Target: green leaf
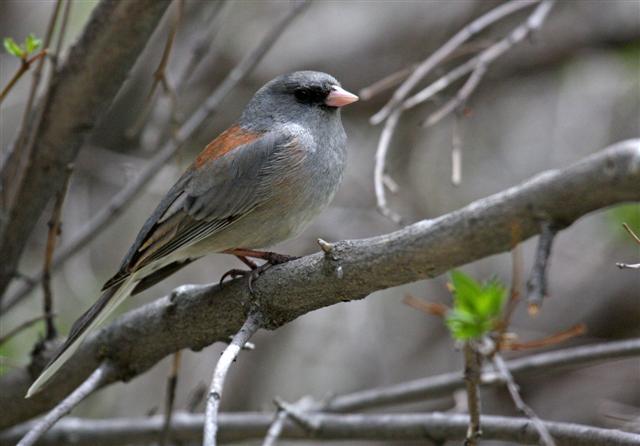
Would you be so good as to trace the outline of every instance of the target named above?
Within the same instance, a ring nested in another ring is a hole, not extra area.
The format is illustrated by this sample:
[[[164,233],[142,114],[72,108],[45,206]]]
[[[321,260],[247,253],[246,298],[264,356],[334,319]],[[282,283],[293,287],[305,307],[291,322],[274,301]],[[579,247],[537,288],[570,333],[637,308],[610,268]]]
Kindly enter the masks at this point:
[[[459,309],[454,309],[447,314],[446,323],[453,337],[457,340],[464,341],[479,338],[491,329],[492,326],[489,321],[475,316],[474,315]]]
[[[622,242],[633,242],[630,236],[622,227],[622,223],[626,223],[632,230],[635,234],[640,235],[640,204],[634,203],[617,206],[609,211],[609,215],[610,221],[613,223],[612,228],[614,232]]]
[[[471,313],[476,313],[476,298],[481,292],[481,287],[479,283],[469,276],[462,272],[454,269],[451,273],[451,279],[453,287],[453,292],[456,299],[456,306],[462,308]]]
[[[25,54],[24,49],[19,46],[11,37],[5,37],[3,42],[5,48],[8,53],[14,56],[19,58],[23,58]]]
[[[30,54],[37,50],[41,46],[42,42],[41,40],[36,37],[33,33],[30,33],[26,38],[23,46],[26,50],[27,53]]]
[[[481,283],[461,272],[453,270],[451,276],[454,298],[454,306],[447,316],[446,323],[454,338],[461,340],[466,340],[483,336],[492,329],[503,308],[507,296],[506,289],[498,280],[494,279],[487,282]]]

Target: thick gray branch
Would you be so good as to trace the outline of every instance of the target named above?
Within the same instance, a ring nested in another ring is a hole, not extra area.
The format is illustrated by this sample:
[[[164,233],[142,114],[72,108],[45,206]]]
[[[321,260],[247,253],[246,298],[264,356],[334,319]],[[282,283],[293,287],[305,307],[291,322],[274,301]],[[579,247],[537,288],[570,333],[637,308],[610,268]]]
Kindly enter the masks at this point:
[[[258,279],[254,286],[257,303],[265,319],[266,328],[275,328],[311,311],[348,300],[360,299],[375,291],[439,275],[453,268],[513,248],[513,233],[522,234],[523,240],[538,233],[540,219],[552,221],[560,228],[567,226],[585,214],[618,203],[640,200],[640,140],[629,140],[604,150],[566,169],[548,171],[520,185],[473,203],[461,209],[433,220],[421,221],[392,233],[366,239],[335,243],[331,256],[318,253],[272,268]],[[200,349],[216,341],[225,341],[240,328],[245,320],[250,298],[245,281],[226,283],[223,290],[215,286],[182,286],[174,299],[165,297],[126,314],[101,331],[92,335],[43,392],[28,400],[22,398],[38,370],[13,370],[0,378],[0,406],[13,408],[0,419],[0,429],[24,421],[48,409],[78,385],[107,357],[117,367],[116,379],[126,380],[144,372],[164,357],[183,348]]]
[[[1,183],[0,238],[0,295],[1,297],[13,275],[25,243],[45,206],[63,185],[68,164],[74,160],[85,138],[110,105],[126,78],[129,71],[141,53],[168,5],[170,0],[123,0],[118,2],[103,0],[95,9],[78,42],[74,45],[59,72],[55,73],[50,89],[37,106],[27,126],[29,130],[30,149],[14,150],[3,163],[0,179]]]
[[[464,415],[445,413],[417,414],[381,414],[371,415],[310,413],[316,428],[313,432],[305,431],[291,421],[286,420],[281,439],[312,438],[327,440],[394,440],[398,441],[421,440],[441,441],[464,439],[469,418]],[[63,419],[46,434],[38,444],[44,446],[112,446],[124,444],[143,444],[156,441],[162,429],[162,414],[151,417],[124,419],[90,420],[74,418]],[[640,435],[609,429],[604,429],[568,423],[544,422],[547,428],[559,446],[636,446],[640,440]],[[529,419],[493,416],[483,416],[481,420],[484,440],[499,440],[523,444],[538,444],[538,434]],[[221,441],[256,439],[264,436],[272,420],[272,414],[255,412],[219,414]],[[201,442],[204,416],[200,414],[176,413],[173,419],[171,438],[177,442]],[[15,440],[29,428],[29,423],[0,434],[0,446],[15,444]]]

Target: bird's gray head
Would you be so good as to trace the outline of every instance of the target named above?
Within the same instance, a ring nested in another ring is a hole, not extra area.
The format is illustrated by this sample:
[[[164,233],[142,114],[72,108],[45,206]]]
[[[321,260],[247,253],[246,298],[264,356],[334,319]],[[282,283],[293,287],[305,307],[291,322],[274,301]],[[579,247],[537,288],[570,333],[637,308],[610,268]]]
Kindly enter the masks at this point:
[[[344,90],[335,78],[325,73],[310,71],[299,71],[279,76],[270,81],[258,90],[245,109],[241,119],[240,123],[249,125],[256,130],[268,129],[275,124],[298,123],[305,125],[319,124],[323,121],[339,119],[339,108],[356,101],[358,97]]]

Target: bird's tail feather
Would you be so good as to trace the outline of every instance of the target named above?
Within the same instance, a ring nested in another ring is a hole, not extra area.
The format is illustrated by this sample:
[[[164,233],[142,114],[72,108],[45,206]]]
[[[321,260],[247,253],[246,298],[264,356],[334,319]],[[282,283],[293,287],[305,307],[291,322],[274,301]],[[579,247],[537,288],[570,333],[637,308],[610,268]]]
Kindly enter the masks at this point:
[[[43,371],[30,387],[26,395],[26,399],[30,397],[42,388],[64,364],[73,354],[87,335],[94,329],[100,325],[131,292],[137,283],[133,278],[130,278],[118,286],[113,287],[105,291],[101,296],[73,325],[66,341],[59,349],[56,354]]]

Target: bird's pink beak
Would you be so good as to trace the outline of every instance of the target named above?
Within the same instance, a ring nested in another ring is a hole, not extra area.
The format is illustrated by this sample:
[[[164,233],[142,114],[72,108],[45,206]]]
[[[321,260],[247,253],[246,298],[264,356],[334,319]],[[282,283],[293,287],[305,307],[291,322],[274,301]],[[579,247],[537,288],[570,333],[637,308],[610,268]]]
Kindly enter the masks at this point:
[[[325,100],[325,105],[332,107],[341,107],[350,104],[359,100],[359,97],[349,92],[338,86],[333,86],[331,91]]]

